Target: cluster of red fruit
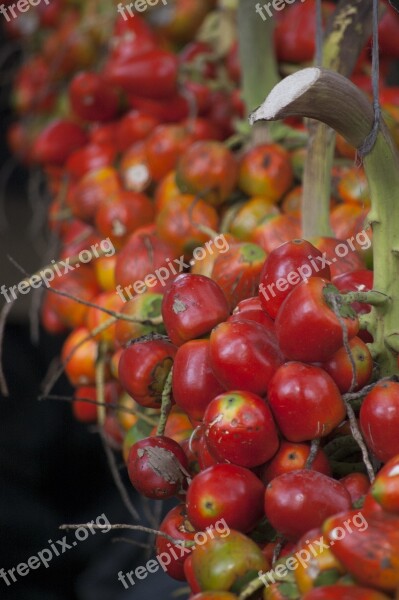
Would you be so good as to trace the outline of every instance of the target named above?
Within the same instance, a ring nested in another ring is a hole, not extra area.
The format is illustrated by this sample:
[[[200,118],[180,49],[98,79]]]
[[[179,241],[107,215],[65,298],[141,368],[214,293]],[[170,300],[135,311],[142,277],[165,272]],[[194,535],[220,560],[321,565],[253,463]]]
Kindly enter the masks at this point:
[[[225,142],[234,132],[235,121],[243,116],[243,106],[236,88],[241,76],[235,36],[223,51],[211,41],[189,41],[215,2],[176,1],[174,23],[157,27],[157,9],[153,10],[154,29],[137,15],[131,19],[117,18],[110,33],[112,40],[99,71],[91,70],[108,32],[91,14],[92,4],[79,8],[66,0],[55,0],[38,8],[40,23],[50,31],[40,52],[22,67],[15,83],[15,102],[20,115],[40,114],[33,128],[25,118],[10,129],[11,146],[25,161],[43,164],[54,199],[50,212],[50,226],[61,235],[61,259],[75,261],[81,251],[108,237],[116,251],[53,281],[42,308],[43,325],[54,334],[72,329],[62,349],[65,370],[75,390],[74,415],[83,422],[99,422],[113,447],[122,451],[133,486],[147,498],[176,498],[181,502],[166,516],[157,539],[157,552],[169,552],[170,539],[187,543],[187,552],[167,566],[170,576],[188,581],[196,600],[230,600],[244,593],[259,571],[267,572],[281,545],[279,563],[322,537],[335,542],[312,558],[312,568],[299,568],[287,579],[253,591],[268,600],[289,598],[382,600],[391,596],[399,586],[398,382],[386,381],[370,389],[361,404],[358,426],[352,410],[358,410],[356,392],[371,383],[373,363],[367,344],[372,337],[359,329],[359,315],[372,309],[364,303],[346,304],[339,292],[372,290],[373,276],[359,236],[369,204],[368,190],[359,185],[362,172],[347,165],[333,167],[336,180],[331,221],[336,238],[301,240],[300,203],[304,148],[292,152],[273,142],[234,153]],[[307,0],[277,15],[276,48],[280,61],[299,62],[311,60],[314,52],[314,0]],[[369,527],[336,541],[333,532],[361,508]],[[362,433],[376,465],[386,463],[371,488],[358,443]],[[192,552],[194,537],[222,518],[231,532],[225,537],[215,534]],[[396,130],[398,89],[383,92]],[[387,66],[398,48],[389,45],[396,37],[382,37]],[[398,21],[390,11],[380,27],[398,31]],[[363,70],[370,60],[364,52],[355,79],[365,86]],[[353,158],[353,150],[339,140],[339,155]],[[203,245],[208,250],[199,257],[193,251]],[[302,123],[291,121],[290,125],[302,131]],[[163,268],[168,278],[155,277]],[[50,112],[58,118],[46,124]],[[54,89],[67,82],[62,93]],[[86,26],[79,28],[83,13]]]

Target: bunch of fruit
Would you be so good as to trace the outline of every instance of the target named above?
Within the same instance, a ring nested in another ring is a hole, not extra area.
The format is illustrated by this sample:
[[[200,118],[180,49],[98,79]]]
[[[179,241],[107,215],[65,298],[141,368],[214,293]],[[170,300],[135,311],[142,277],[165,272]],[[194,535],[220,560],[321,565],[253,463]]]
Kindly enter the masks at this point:
[[[373,289],[371,230],[363,227],[371,202],[363,169],[353,167],[354,150],[338,137],[330,221],[335,236],[301,240],[301,180],[307,135],[301,120],[286,120],[303,145],[298,148],[271,140],[254,147],[234,131],[246,112],[237,88],[241,77],[233,11],[227,8],[213,12],[214,1],[175,0],[166,22],[161,5],[149,10],[148,20],[110,16],[104,6],[55,0],[34,10],[40,27],[32,36],[36,44],[45,30],[38,52],[21,67],[14,85],[14,103],[22,119],[9,130],[10,147],[28,164],[41,164],[53,196],[48,222],[61,239],[60,261],[72,267],[61,277],[55,277],[42,305],[42,322],[49,333],[69,332],[62,351],[64,369],[75,390],[73,410],[77,420],[100,425],[110,445],[123,454],[132,485],[144,496],[161,500],[175,497],[178,503],[164,519],[156,542],[157,552],[171,555],[167,570],[170,576],[189,583],[193,600],[248,598],[326,600],[331,598],[373,600],[393,598],[399,587],[399,384],[393,377],[380,380],[368,346],[372,335],[360,328],[360,317],[372,309],[360,294]],[[290,65],[311,61],[314,53],[314,0],[308,0],[277,14],[275,45],[282,73]],[[391,8],[381,22],[382,79],[397,55],[399,20]],[[394,137],[397,131],[399,88],[384,88],[382,97]],[[370,93],[368,50],[364,50],[352,80]],[[100,257],[85,261],[81,257],[96,246]],[[225,35],[214,37],[215,21]],[[13,35],[19,34],[16,23],[8,26]],[[323,2],[326,15],[335,5]],[[307,552],[308,561],[295,560]]]

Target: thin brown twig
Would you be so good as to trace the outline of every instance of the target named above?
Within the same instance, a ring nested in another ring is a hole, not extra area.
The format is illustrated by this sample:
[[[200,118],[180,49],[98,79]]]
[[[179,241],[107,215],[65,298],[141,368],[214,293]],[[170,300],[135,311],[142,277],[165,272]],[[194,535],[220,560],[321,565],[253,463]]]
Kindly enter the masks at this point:
[[[367,447],[365,443],[357,421],[355,413],[349,401],[343,395],[343,400],[345,404],[352,434],[361,450],[363,461],[367,471],[370,482],[373,483],[375,479],[375,472],[369,456]],[[355,362],[349,346],[348,337],[348,333],[346,325],[340,313],[337,298],[335,294],[329,294],[329,298],[331,302],[334,312],[339,320],[343,331],[344,346],[347,352],[351,362],[353,374],[350,392],[356,387],[357,383]]]
[[[107,459],[108,464],[113,478],[122,500],[129,513],[130,513],[134,520],[139,520],[140,516],[133,505],[130,499],[124,484],[122,480],[116,463],[114,454],[108,443],[104,432],[102,428],[99,429],[100,436]]]
[[[188,546],[193,545],[193,542],[183,542],[182,540],[178,540],[167,534],[161,531],[139,525],[119,524],[112,524],[110,527],[111,530],[116,530],[125,529],[135,531],[139,531],[157,535],[163,537],[175,545],[184,545]],[[87,527],[87,524],[83,523],[84,524],[63,524],[58,528],[62,530],[77,529],[81,527]],[[108,528],[108,525],[97,525],[91,524],[90,528],[101,530]]]

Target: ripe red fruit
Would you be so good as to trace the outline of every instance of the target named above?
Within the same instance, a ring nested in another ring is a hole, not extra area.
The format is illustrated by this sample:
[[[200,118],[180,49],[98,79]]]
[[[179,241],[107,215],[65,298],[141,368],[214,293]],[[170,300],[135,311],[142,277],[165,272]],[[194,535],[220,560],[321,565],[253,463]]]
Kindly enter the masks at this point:
[[[196,533],[188,519],[186,513],[186,508],[184,504],[179,504],[170,510],[164,518],[159,528],[160,531],[168,535],[174,539],[180,541],[179,545],[173,544],[166,538],[160,535],[156,536],[156,550],[158,555],[164,552],[168,554],[171,558],[171,562],[165,566],[167,574],[174,579],[181,581],[185,581],[184,567],[184,562],[191,552],[191,548],[187,547],[183,552],[181,543],[193,541]]]
[[[378,459],[384,463],[399,453],[399,383],[393,382],[384,382],[376,385],[367,395],[364,399],[360,412],[360,424],[362,432],[368,446]]]
[[[229,312],[227,301],[220,287],[211,279],[202,275],[186,274],[180,274],[171,284],[164,294],[162,306],[162,314],[165,327],[172,342],[179,346],[189,340],[206,335],[214,327],[228,318]]]
[[[344,403],[336,385],[330,376],[322,368],[297,362],[290,362],[281,366],[277,371],[271,381],[268,390],[268,400],[274,417],[280,430],[286,439],[292,442],[303,442],[327,435],[344,420],[346,412]]]
[[[38,135],[34,144],[33,151],[33,157],[36,162],[48,165],[62,166],[72,152],[84,146],[88,141],[87,136],[82,127],[70,121],[60,119],[52,122]]]
[[[212,367],[217,378],[227,389],[237,389],[252,392],[261,396],[266,393],[271,379],[283,360],[272,333],[260,324],[253,321],[242,319],[223,323],[217,326],[212,332],[210,338],[210,350]]]
[[[229,527],[245,533],[253,528],[263,514],[263,504],[264,486],[252,472],[240,466],[231,464],[216,464],[196,475],[191,483],[187,492],[187,514],[190,521],[197,529],[203,531],[220,519],[224,519]]]
[[[337,385],[341,393],[347,393],[351,388],[353,373],[352,360],[343,346],[327,361],[321,364],[322,368],[331,376]],[[371,380],[373,369],[373,360],[367,345],[358,337],[356,336],[349,341],[349,346],[355,365],[356,384],[351,391],[358,391],[367,385]]]
[[[119,99],[117,91],[106,83],[105,79],[100,74],[86,71],[76,74],[72,80],[69,87],[69,98],[72,109],[77,116],[82,119],[88,121],[109,121],[116,117],[118,110]]]
[[[326,518],[335,514],[351,508],[351,498],[349,493],[341,483],[316,471],[302,469],[281,475],[271,481],[265,490],[265,513],[273,527],[281,534],[290,539],[297,539],[312,529],[320,527]]]
[[[168,342],[163,340],[155,340],[151,341],[139,342],[133,344],[122,351],[119,362],[118,371],[119,380],[124,389],[142,406],[153,408],[159,408],[162,400],[162,394],[166,380],[172,367],[177,348]]]
[[[137,442],[130,448],[127,465],[130,481],[137,491],[148,498],[161,499],[167,499],[183,491],[186,485],[186,475],[188,467],[188,462],[184,452],[178,443],[171,439],[163,436],[146,437]]]
[[[296,239],[283,244],[271,252],[264,264],[260,277],[259,296],[263,309],[275,320],[280,306],[295,286],[305,279],[314,276],[330,279],[331,275],[329,266],[324,264],[324,258],[321,252],[308,241],[301,239]]]
[[[266,484],[273,480],[277,476],[299,469],[304,469],[310,452],[310,445],[303,443],[295,443],[282,440],[280,447],[275,455],[262,469],[260,475],[262,481]],[[327,476],[331,476],[331,468],[327,457],[323,450],[320,448],[317,453],[312,465],[312,470],[320,472]]]
[[[198,339],[189,341],[179,347],[175,357],[172,384],[173,396],[177,405],[184,410],[193,421],[198,421],[202,420],[206,408],[213,398],[220,394],[225,390],[216,378],[212,370],[210,358],[209,345],[209,340],[205,339]]]
[[[326,281],[318,277],[311,277],[294,288],[282,304],[276,318],[275,324],[277,337],[281,351],[288,360],[296,360],[306,362],[319,362],[328,360],[343,344],[343,333],[341,323],[329,303],[328,293],[335,294],[338,290]],[[346,326],[349,340],[359,332],[359,322],[355,313],[348,307],[343,307],[341,316]]]
[[[249,392],[232,391],[221,394],[212,400],[206,410],[203,420],[206,427],[206,439],[211,452],[218,458],[245,467],[251,468],[262,464],[271,458],[277,451],[279,444],[277,432],[270,410],[265,400]]]

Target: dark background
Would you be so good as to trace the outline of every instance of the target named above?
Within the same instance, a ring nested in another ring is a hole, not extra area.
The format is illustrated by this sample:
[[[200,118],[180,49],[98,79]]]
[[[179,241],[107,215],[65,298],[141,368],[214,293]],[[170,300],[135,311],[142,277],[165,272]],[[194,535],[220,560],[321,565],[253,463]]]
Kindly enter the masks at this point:
[[[133,523],[120,498],[111,477],[99,436],[73,419],[70,404],[48,401],[39,402],[40,385],[53,359],[59,354],[63,338],[51,337],[41,330],[38,345],[31,344],[28,314],[33,292],[15,302],[7,324],[4,345],[4,364],[10,391],[9,398],[0,397],[0,568],[7,570],[27,560],[65,535],[58,527],[64,523],[85,523],[104,513],[111,523]],[[149,557],[145,548],[111,540],[122,536],[142,542],[148,542],[147,534],[112,532],[106,534],[98,532],[60,556],[54,558],[47,569],[42,566],[23,577],[16,574],[18,581],[9,586],[0,578],[0,600],[119,600],[131,598],[138,600],[152,598],[162,590],[162,598],[173,598],[173,590],[181,586],[162,573],[150,575],[126,591],[117,579],[118,571],[126,572],[146,563]],[[11,255],[27,272],[32,273],[47,262],[50,241],[45,230],[46,191],[41,191],[42,198],[29,191],[34,173],[16,165],[4,189],[0,189],[0,285],[14,285],[23,278],[6,256]],[[13,118],[9,103],[9,79],[19,59],[17,53],[0,68],[0,181],[8,168],[10,157],[6,142],[6,131]],[[72,390],[64,377],[54,389],[54,393],[71,395]],[[136,507],[141,510],[141,501],[127,480],[130,495]],[[0,58],[7,47],[0,25]],[[127,479],[122,460],[118,454],[123,476]],[[69,544],[76,538],[71,531],[68,535]],[[0,308],[6,303],[0,295]],[[148,524],[143,517],[141,524]]]

